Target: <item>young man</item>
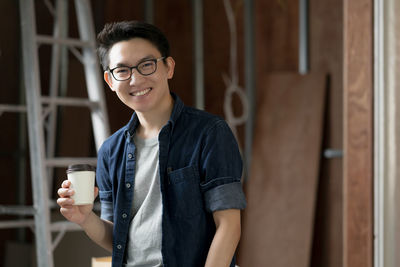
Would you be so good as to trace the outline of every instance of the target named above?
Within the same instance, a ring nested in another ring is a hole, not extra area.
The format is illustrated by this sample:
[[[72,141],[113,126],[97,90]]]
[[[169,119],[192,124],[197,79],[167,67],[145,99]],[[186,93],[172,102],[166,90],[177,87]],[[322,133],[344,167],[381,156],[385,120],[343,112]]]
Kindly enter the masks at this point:
[[[113,266],[164,266],[177,267],[210,266],[235,266],[234,253],[240,238],[240,211],[246,204],[241,184],[242,162],[236,141],[230,129],[224,120],[216,116],[185,106],[179,97],[169,91],[168,80],[173,77],[175,63],[169,52],[169,45],[165,36],[155,26],[146,23],[133,21],[107,24],[98,37],[98,49],[104,72],[104,79],[122,102],[134,111],[130,122],[106,140],[99,151],[96,177],[101,204],[101,219],[92,211],[93,205],[74,206],[70,197],[73,193],[67,180],[58,191],[60,211],[67,219],[80,225],[92,240],[112,252]]]

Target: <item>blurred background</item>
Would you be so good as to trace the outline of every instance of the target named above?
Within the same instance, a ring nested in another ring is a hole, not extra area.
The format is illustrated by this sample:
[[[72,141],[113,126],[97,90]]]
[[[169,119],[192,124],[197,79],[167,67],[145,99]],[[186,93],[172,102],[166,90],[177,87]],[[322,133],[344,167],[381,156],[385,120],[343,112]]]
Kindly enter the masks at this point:
[[[396,0],[387,1],[359,0],[346,1],[328,0],[171,0],[93,0],[89,2],[94,32],[98,33],[107,22],[126,20],[145,20],[155,24],[165,33],[170,42],[172,57],[176,60],[175,76],[170,82],[170,89],[179,95],[186,105],[194,106],[224,117],[235,132],[245,163],[243,182],[248,205],[242,216],[242,236],[238,251],[238,264],[243,267],[287,267],[396,266],[396,211],[397,181],[396,104],[398,100],[396,73],[398,62],[398,23],[395,15],[399,4]],[[3,78],[0,87],[0,266],[36,266],[36,247],[32,212],[8,212],[8,207],[32,206],[32,169],[29,148],[27,116],[23,108],[11,108],[26,104],[21,23],[20,3],[32,1],[0,0],[0,72]],[[52,85],[61,97],[88,98],[84,69],[77,54],[83,51],[63,48],[60,53],[61,68],[55,69],[52,46],[43,44],[38,48],[39,68],[31,70],[39,76],[42,95],[49,96]],[[96,157],[96,149],[89,108],[57,105],[53,153],[55,157]],[[68,232],[61,228],[52,233],[54,266],[90,266],[91,258],[110,255],[90,241],[84,233],[73,227]],[[64,2],[64,29],[71,38],[79,38],[76,7],[73,1],[33,0],[37,35],[53,35],[57,26],[56,8],[59,2]],[[114,132],[128,122],[133,112],[121,103],[114,93],[102,82],[109,132]],[[52,222],[63,222],[55,202],[57,189],[65,176],[65,167],[57,165],[48,172],[49,215]],[[43,136],[46,144],[50,135],[47,130]],[[52,80],[55,70],[58,80]]]

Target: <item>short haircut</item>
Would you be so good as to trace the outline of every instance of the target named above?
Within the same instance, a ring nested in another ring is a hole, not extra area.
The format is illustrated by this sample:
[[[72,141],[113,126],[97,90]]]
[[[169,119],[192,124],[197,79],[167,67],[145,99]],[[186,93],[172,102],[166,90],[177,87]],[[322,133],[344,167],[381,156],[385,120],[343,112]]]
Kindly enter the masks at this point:
[[[154,45],[159,51],[164,59],[164,63],[166,58],[170,56],[170,49],[168,41],[165,35],[155,26],[151,24],[145,22],[137,21],[123,21],[119,22],[115,22],[106,24],[101,32],[97,36],[98,47],[97,48],[98,54],[100,58],[100,62],[102,66],[104,71],[108,70],[109,66],[109,52],[113,45],[121,41],[127,41],[134,38],[142,38],[148,41]]]

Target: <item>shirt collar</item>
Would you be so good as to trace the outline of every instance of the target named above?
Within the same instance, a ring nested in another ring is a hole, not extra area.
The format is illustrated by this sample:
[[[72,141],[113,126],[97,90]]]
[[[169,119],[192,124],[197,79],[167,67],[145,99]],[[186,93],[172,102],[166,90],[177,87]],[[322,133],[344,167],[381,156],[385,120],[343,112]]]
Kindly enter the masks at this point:
[[[170,93],[174,101],[174,104],[172,112],[169,121],[168,119],[168,123],[170,123],[172,128],[171,131],[173,130],[174,126],[180,115],[181,114],[184,107],[184,103],[183,102],[175,93],[171,92]],[[126,126],[126,128],[124,133],[126,137],[128,140],[132,140],[134,134],[139,124],[139,121],[136,112],[134,112],[130,120]]]

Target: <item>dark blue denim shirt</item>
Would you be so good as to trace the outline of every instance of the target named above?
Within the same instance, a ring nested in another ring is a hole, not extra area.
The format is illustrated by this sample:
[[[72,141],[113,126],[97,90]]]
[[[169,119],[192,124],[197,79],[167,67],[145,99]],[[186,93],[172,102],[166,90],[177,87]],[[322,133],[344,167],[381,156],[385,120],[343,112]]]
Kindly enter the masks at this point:
[[[172,94],[175,101],[172,113],[169,120],[159,133],[159,156],[160,182],[163,208],[162,219],[162,249],[163,265],[167,267],[187,267],[204,266],[208,251],[216,230],[212,212],[225,209],[245,209],[246,203],[241,183],[242,162],[237,143],[227,123],[221,118],[199,110],[185,106],[181,100],[176,95]],[[130,214],[133,197],[133,188],[135,176],[135,145],[133,141],[133,136],[139,123],[135,112],[129,123],[107,139],[99,150],[96,176],[101,204],[101,218],[114,222],[113,237],[112,267],[122,266],[125,256],[129,232]],[[233,258],[231,267],[236,263]]]

